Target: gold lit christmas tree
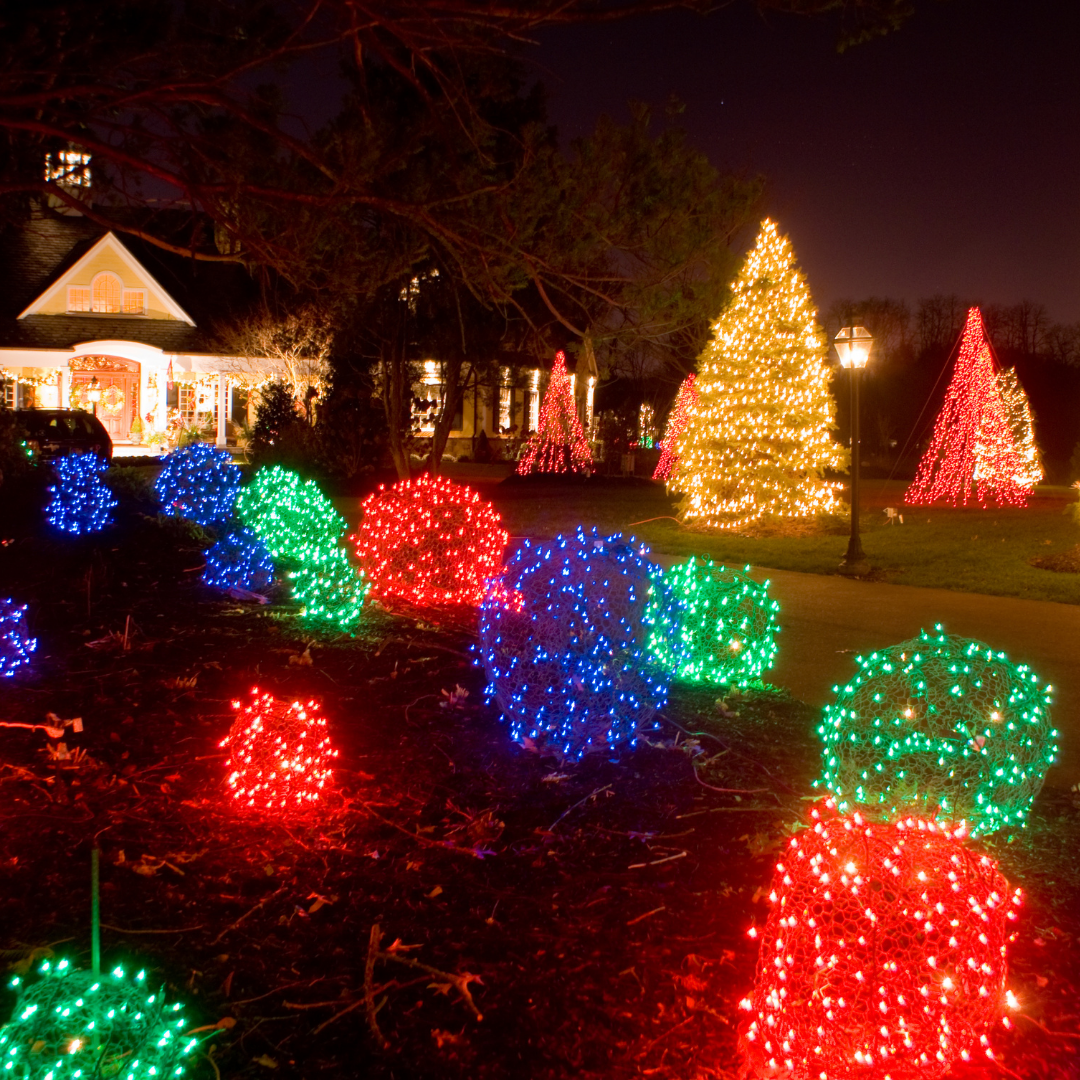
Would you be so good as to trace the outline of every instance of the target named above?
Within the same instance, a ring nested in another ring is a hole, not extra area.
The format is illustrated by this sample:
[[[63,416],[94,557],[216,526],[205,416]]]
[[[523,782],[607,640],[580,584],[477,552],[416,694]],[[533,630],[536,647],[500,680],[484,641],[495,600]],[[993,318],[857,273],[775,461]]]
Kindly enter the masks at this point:
[[[1021,466],[1015,478],[1019,487],[1029,490],[1042,481],[1044,474],[1040,453],[1035,437],[1033,416],[1027,395],[1018,379],[1015,368],[1009,368],[997,373],[996,378],[998,389],[1004,404],[1015,447],[1021,459]]]
[[[804,277],[796,267],[790,242],[767,219],[735,282],[731,305],[713,326],[713,335],[698,362],[697,397],[677,447],[678,461],[668,486],[684,496],[678,508],[685,519],[706,527],[741,528],[766,516],[805,517],[839,509],[835,486],[823,480],[823,470],[846,466],[848,455],[830,434],[835,426],[824,340]]]

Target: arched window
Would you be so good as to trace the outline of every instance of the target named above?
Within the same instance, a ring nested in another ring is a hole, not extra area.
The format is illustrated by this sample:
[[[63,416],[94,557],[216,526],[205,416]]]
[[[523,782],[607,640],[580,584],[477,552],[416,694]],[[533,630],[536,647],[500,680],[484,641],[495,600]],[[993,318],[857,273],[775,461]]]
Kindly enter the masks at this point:
[[[96,275],[91,284],[91,308],[92,312],[115,313],[120,313],[122,309],[123,286],[120,280],[115,274],[104,272]]]

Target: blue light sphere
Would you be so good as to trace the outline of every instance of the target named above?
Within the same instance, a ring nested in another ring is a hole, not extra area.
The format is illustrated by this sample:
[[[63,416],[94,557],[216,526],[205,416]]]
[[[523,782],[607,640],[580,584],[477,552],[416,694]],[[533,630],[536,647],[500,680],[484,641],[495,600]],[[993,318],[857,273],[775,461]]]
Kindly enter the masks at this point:
[[[213,545],[206,553],[206,564],[202,579],[204,584],[220,590],[239,589],[250,591],[264,589],[272,583],[274,576],[274,566],[269,552],[255,534],[246,528],[235,527]]]
[[[571,759],[625,742],[633,745],[641,732],[657,727],[655,714],[666,702],[669,675],[642,655],[646,627],[643,618],[653,585],[654,565],[645,558],[649,548],[619,534],[601,538],[595,528],[588,535],[581,528],[573,538],[560,536],[551,544],[524,544],[509,561],[500,577],[490,580],[480,612],[480,656],[489,681],[488,694],[497,701],[515,741]]]
[[[204,443],[195,443],[169,453],[154,486],[166,514],[189,519],[205,527],[225,524],[231,518],[241,483],[241,472],[229,453]]]
[[[18,669],[29,662],[31,653],[37,648],[37,640],[29,635],[26,622],[27,605],[18,605],[11,598],[0,599],[0,678],[13,676]]]
[[[58,482],[47,489],[52,497],[46,509],[46,518],[52,526],[62,531],[75,535],[100,532],[113,522],[112,513],[118,501],[99,475],[109,467],[106,462],[93,453],[71,455],[56,459],[52,464]]]

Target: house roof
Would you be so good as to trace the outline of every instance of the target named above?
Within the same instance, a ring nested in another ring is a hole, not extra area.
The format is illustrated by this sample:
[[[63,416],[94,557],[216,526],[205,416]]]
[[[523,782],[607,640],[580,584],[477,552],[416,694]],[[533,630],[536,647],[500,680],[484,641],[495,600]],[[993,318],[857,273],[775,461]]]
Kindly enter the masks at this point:
[[[202,262],[174,255],[136,238],[120,236],[121,244],[195,325],[183,321],[94,314],[28,315],[17,318],[93,249],[109,231],[81,217],[67,217],[40,212],[25,222],[0,231],[0,347],[59,348],[91,340],[129,340],[155,346],[169,352],[214,352],[213,324],[240,315],[255,299],[256,287],[246,269],[238,264]]]
[[[22,319],[0,319],[0,347],[35,348],[68,348],[87,341],[133,341],[157,347],[168,353],[208,352],[209,340],[197,327],[181,321],[138,318],[126,318],[116,315],[75,314],[71,315],[29,315]]]
[[[48,314],[46,302],[62,289],[65,278],[76,274],[80,267],[91,262],[102,252],[111,250],[121,261],[136,272],[145,285],[151,287],[158,296],[166,312],[173,318],[194,325],[194,320],[175,300],[148,269],[138,260],[128,246],[114,232],[107,232],[99,238],[78,258],[52,277],[52,282],[17,316],[21,320],[33,314]],[[90,241],[82,241],[76,247],[83,248]],[[70,257],[64,263],[70,263]]]

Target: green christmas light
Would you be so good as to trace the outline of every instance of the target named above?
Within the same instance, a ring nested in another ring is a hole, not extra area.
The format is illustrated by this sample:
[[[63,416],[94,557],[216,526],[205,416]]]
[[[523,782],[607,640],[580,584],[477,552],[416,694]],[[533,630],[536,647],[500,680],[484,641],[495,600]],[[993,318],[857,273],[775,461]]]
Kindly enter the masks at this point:
[[[345,551],[339,547],[324,561],[311,563],[289,574],[293,595],[301,605],[301,618],[309,623],[322,624],[341,631],[350,631],[359,621],[362,607],[370,586],[363,573],[351,564]]]
[[[818,732],[823,741],[823,784],[835,795],[843,813],[858,807],[874,808],[885,818],[908,812],[937,813],[956,822],[965,818],[973,835],[987,834],[1005,826],[1022,826],[1058,749],[1049,711],[1052,691],[1027,666],[1010,663],[1005,654],[977,641],[946,635],[939,624],[933,632],[857,659],[859,673],[843,687],[834,687],[835,701],[827,706]]]
[[[749,565],[741,570],[714,564],[708,557],[695,557],[664,572],[662,586],[653,588],[644,621],[651,627],[646,648],[654,660],[678,679],[743,687],[760,678],[773,664],[778,648],[775,641],[779,603],[769,597],[769,582],[758,583],[749,576]]]
[[[174,1078],[184,1074],[183,1060],[197,1046],[198,1040],[182,1033],[186,1023],[179,1003],[166,1005],[163,990],[148,994],[145,971],[129,980],[121,967],[102,975],[73,969],[67,960],[44,962],[39,969],[40,978],[27,986],[16,976],[8,986],[18,994],[11,1020],[0,1029],[0,1076],[6,1080],[57,1080],[103,1078],[134,1080]]]
[[[297,473],[278,466],[260,468],[251,482],[238,496],[236,505],[237,513],[244,525],[258,536],[275,561],[295,566],[327,561],[333,558],[346,523],[313,480],[303,481]]]

